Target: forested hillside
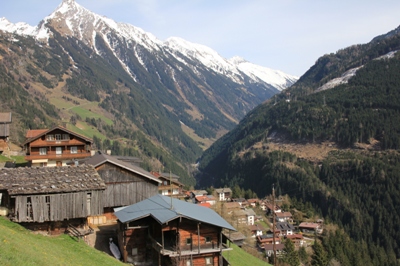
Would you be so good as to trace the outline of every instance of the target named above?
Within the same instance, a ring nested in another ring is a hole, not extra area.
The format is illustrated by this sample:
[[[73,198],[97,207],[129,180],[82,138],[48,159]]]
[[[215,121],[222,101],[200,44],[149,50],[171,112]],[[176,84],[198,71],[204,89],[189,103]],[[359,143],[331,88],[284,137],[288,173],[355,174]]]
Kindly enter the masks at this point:
[[[343,231],[341,238],[334,233],[324,239],[323,246],[331,258],[335,258],[344,265],[395,265],[400,257],[400,236],[398,232],[400,211],[397,207],[400,200],[399,167],[400,163],[400,54],[393,49],[399,47],[400,39],[398,33],[385,35],[361,47],[359,56],[345,57],[336,63],[330,60],[329,70],[320,65],[328,56],[322,58],[293,86],[270,101],[258,107],[246,116],[236,128],[218,141],[205,152],[202,158],[198,180],[202,187],[240,186],[245,189],[252,189],[260,198],[269,195],[273,183],[277,188],[278,194],[291,196],[295,208],[304,209],[311,204],[313,212],[338,225]],[[333,78],[338,77],[341,69],[342,73],[355,67],[360,67],[348,81],[330,89],[317,90],[324,84]],[[348,250],[339,250],[335,237],[346,239],[346,235],[351,236],[347,241]],[[310,153],[310,147],[328,151],[323,156],[315,157]],[[343,51],[355,51],[356,47],[350,47],[328,57],[339,58]],[[356,249],[366,256],[356,258]]]

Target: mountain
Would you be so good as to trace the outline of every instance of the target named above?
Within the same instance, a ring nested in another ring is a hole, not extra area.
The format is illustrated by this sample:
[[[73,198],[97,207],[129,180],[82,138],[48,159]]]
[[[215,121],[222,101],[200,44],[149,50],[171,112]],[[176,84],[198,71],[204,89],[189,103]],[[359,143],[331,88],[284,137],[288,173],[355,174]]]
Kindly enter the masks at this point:
[[[260,198],[269,195],[274,183],[278,195],[288,195],[292,200],[292,208],[308,211],[311,219],[314,214],[338,226],[346,235],[346,245],[331,240],[343,233],[334,234],[323,239],[324,246],[331,259],[337,259],[341,265],[397,265],[400,257],[400,236],[397,222],[400,217],[400,186],[398,180],[400,156],[400,27],[390,32],[377,37],[367,44],[355,45],[321,57],[316,62],[296,83],[249,112],[237,127],[218,140],[203,154],[199,166],[198,184],[202,187],[239,187],[244,190],[254,191]]]
[[[2,87],[7,93],[2,95],[3,108],[14,112],[14,141],[21,144],[24,130],[28,128],[47,127],[53,123],[66,123],[68,127],[90,137],[95,136],[95,143],[100,149],[111,149],[116,153],[145,157],[146,168],[164,168],[184,177],[184,183],[194,186],[194,179],[189,176],[190,166],[212,142],[235,126],[253,108],[296,81],[296,77],[236,59],[228,60],[206,46],[191,43],[176,37],[163,41],[139,28],[98,15],[84,8],[72,0],[63,0],[56,10],[34,27],[22,23],[12,24],[5,18],[0,19],[0,62]]]

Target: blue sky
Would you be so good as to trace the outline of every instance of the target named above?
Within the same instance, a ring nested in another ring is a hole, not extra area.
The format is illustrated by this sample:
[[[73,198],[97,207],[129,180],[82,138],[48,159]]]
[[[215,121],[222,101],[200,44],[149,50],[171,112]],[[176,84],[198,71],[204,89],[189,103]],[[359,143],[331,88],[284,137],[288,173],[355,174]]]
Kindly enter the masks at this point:
[[[376,36],[386,33],[400,25],[400,1],[396,0],[345,0],[322,0],[315,1],[305,0],[144,0],[75,0],[78,4],[98,14],[106,16],[118,22],[129,23],[151,33],[161,40],[173,36],[180,37],[188,41],[205,45],[215,50],[225,58],[240,56],[253,63],[274,69],[281,70],[289,74],[300,76],[306,72],[320,56],[330,53],[354,44],[366,43]],[[0,17],[5,17],[12,22],[26,22],[31,25],[37,25],[39,21],[54,11],[62,0],[16,0],[8,1],[2,0],[0,4]]]

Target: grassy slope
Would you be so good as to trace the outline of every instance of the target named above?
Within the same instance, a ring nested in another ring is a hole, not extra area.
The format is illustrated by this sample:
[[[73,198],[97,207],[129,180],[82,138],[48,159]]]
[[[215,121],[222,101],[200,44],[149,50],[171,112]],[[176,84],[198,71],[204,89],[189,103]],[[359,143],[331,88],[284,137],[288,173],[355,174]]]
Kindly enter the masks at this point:
[[[27,266],[32,265],[125,265],[119,262],[109,255],[90,247],[82,241],[78,242],[74,239],[67,235],[52,237],[33,234],[19,225],[11,222],[0,216],[0,265],[23,265]]]
[[[223,252],[223,257],[227,260],[228,260],[231,266],[262,266],[271,265],[266,262],[259,259],[246,252],[231,242],[230,247],[234,249],[231,251],[227,251]]]

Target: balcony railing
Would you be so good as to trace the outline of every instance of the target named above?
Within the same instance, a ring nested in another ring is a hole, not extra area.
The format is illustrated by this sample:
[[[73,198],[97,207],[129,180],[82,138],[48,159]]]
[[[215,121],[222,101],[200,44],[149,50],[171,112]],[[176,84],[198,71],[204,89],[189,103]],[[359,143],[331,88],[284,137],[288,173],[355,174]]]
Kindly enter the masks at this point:
[[[91,153],[89,152],[83,152],[73,153],[65,152],[61,154],[56,154],[56,152],[49,152],[45,155],[41,155],[37,154],[29,155],[25,156],[25,160],[30,161],[34,160],[47,159],[51,160],[54,159],[58,159],[58,160],[62,159],[66,159],[85,158],[91,156]]]
[[[214,242],[203,244],[198,245],[197,243],[193,243],[189,245],[183,245],[178,249],[173,243],[177,244],[169,239],[164,239],[164,246],[162,245],[161,240],[157,240],[150,237],[152,243],[152,247],[159,253],[163,255],[167,255],[171,257],[180,256],[192,255],[197,254],[203,254],[217,252],[221,251],[220,246],[219,248],[218,243]],[[222,251],[231,250],[226,244],[222,244]]]

